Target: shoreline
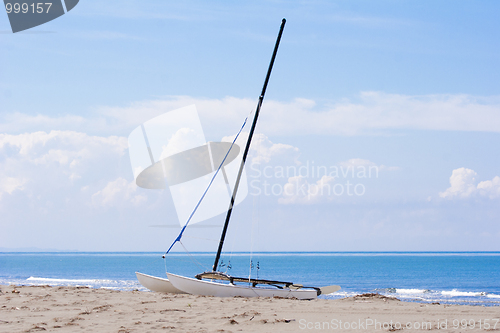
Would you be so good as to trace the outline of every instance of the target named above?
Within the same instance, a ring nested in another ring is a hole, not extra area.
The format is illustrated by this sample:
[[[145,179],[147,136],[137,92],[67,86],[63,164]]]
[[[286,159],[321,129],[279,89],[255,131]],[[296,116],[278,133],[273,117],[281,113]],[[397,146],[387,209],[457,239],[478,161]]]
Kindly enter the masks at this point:
[[[465,291],[459,291],[455,289],[448,291],[435,291],[424,289],[376,288],[377,289],[355,291],[342,289],[332,294],[318,296],[318,299],[330,301],[359,296],[365,294],[375,293],[385,297],[398,299],[403,302],[423,304],[432,304],[436,303],[450,305],[464,305],[475,306],[500,307],[500,297],[496,294],[491,294],[487,292]],[[0,283],[0,287],[15,286],[36,287],[40,286],[57,288],[62,287],[70,287],[96,289],[130,292],[132,291],[147,292],[153,292],[143,286],[136,280],[118,281],[121,282],[129,282],[126,285],[108,286],[95,283],[102,280],[90,279],[63,279],[37,278],[29,277],[33,280],[26,283],[26,280],[11,282],[4,281]]]
[[[77,330],[83,332],[153,332],[157,331],[198,332],[292,332],[311,331],[315,332],[330,331],[344,332],[361,331],[422,331],[431,329],[446,332],[461,331],[465,332],[500,331],[500,308],[493,306],[484,306],[433,304],[401,301],[397,299],[376,294],[370,294],[339,299],[319,299],[308,301],[274,298],[223,298],[187,295],[164,294],[139,291],[121,291],[106,289],[93,289],[88,287],[50,286],[25,286],[1,285],[0,290],[0,332],[27,332],[44,331],[73,332]]]

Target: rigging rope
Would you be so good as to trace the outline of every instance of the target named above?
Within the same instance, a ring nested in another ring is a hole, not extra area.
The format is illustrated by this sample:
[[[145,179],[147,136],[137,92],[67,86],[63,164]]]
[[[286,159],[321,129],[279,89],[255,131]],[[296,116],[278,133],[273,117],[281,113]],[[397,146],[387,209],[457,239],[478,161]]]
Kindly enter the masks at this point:
[[[203,200],[205,196],[212,184],[215,178],[222,167],[229,154],[235,143],[238,137],[245,126],[249,117],[253,111],[245,118],[245,119],[240,129],[234,139],[224,158],[215,173],[203,194],[190,215],[187,221],[181,230],[177,237],[166,252],[164,253],[163,258],[168,254],[177,241],[179,243],[181,239],[184,232],[192,218],[194,214]]]
[[[190,261],[197,265],[205,270],[207,270],[207,267],[205,266],[200,262],[185,248],[184,244],[180,241],[179,242],[182,246],[187,254]],[[174,260],[179,261],[186,262],[189,260],[183,260],[180,258],[172,259],[172,257],[169,257],[169,260]],[[167,259],[164,255],[163,257],[165,266],[165,270],[167,273]]]
[[[253,198],[253,207],[251,229],[250,255],[249,272],[249,280],[251,277],[253,272],[254,266],[253,262],[254,252],[255,243],[257,242],[257,250],[258,248],[259,233],[260,211],[260,196],[256,194]],[[254,141],[257,152],[257,157],[262,157],[262,135],[259,139]],[[262,177],[262,164],[259,160],[257,163],[260,177]],[[259,272],[259,261],[257,261],[257,279]],[[252,170],[255,170],[253,166],[252,165]],[[259,185],[261,184],[260,179],[259,179]],[[257,136],[262,134],[261,132]],[[257,260],[259,259],[257,254]]]
[[[205,270],[205,271],[208,270],[207,267],[202,264],[197,260],[195,259],[193,255],[189,252],[181,241],[178,242],[182,245],[182,246],[191,259],[195,264],[197,264]]]

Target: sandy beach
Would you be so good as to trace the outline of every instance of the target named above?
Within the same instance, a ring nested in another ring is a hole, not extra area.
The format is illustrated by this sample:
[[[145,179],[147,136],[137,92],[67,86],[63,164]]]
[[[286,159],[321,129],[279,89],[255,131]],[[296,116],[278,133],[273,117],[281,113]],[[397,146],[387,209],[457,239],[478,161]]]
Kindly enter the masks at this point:
[[[17,286],[0,286],[0,332],[36,332],[40,331],[59,332],[236,332],[310,332],[396,331],[415,332],[421,331],[466,332],[500,331],[500,307],[409,303],[374,294],[334,300],[324,300],[302,301],[291,299],[263,298],[221,298],[133,291],[119,291],[81,287]]]

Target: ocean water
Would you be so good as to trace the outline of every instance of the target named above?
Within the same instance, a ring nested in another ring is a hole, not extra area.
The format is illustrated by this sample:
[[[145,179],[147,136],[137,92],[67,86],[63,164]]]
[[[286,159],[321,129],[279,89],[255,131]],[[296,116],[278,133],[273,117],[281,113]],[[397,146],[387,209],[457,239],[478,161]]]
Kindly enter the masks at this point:
[[[395,297],[405,301],[479,305],[484,306],[500,306],[500,252],[420,253],[366,253],[252,253],[239,253],[222,256],[222,270],[234,276],[253,277],[276,280],[288,281],[305,285],[320,286],[336,284],[343,288],[334,294],[319,296],[328,299],[335,299],[373,292]],[[135,277],[135,271],[158,276],[165,277],[165,270],[188,276],[192,276],[206,270],[210,270],[214,257],[213,253],[169,254],[165,260],[161,258],[162,253],[0,253],[0,284],[68,286],[88,286],[92,288],[105,288],[121,290],[147,290],[138,283]]]

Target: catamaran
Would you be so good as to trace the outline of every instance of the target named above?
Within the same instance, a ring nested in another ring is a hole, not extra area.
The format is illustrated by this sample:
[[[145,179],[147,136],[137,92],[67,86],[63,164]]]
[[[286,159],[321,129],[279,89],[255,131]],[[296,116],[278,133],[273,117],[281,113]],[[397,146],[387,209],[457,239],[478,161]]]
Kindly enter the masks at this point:
[[[278,49],[286,21],[283,18],[262,90],[260,95],[250,131],[243,154],[235,184],[233,189],[213,266],[211,271],[205,271],[192,278],[166,272],[168,279],[156,277],[136,272],[137,278],[142,285],[153,291],[223,297],[232,297],[236,296],[247,297],[276,297],[306,299],[313,299],[322,294],[329,294],[337,291],[341,288],[335,285],[323,287],[306,286],[287,281],[279,281],[246,277],[235,277],[219,271],[219,262],[240,182],[264,97]],[[211,181],[194,210],[174,241],[163,257],[168,254],[174,245],[180,241],[193,215],[209,189],[212,183]],[[214,175],[212,181],[223,166],[241,131],[246,124],[246,119]]]

